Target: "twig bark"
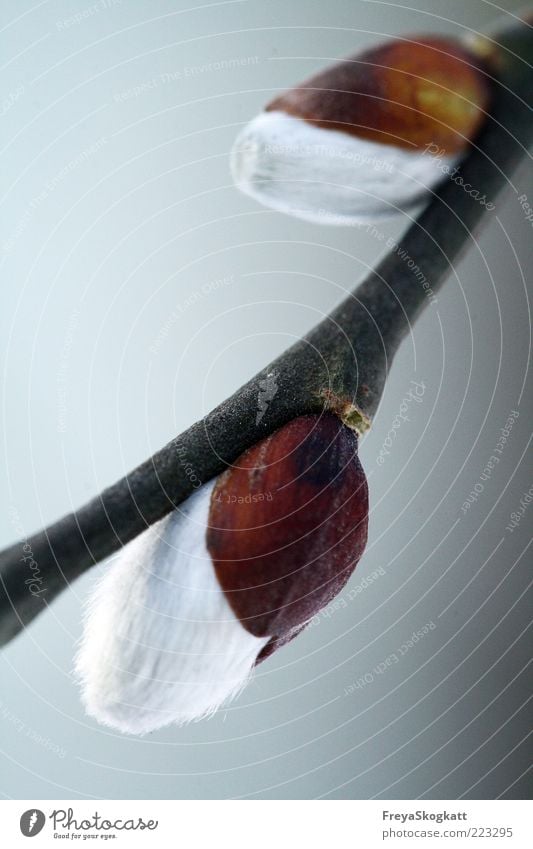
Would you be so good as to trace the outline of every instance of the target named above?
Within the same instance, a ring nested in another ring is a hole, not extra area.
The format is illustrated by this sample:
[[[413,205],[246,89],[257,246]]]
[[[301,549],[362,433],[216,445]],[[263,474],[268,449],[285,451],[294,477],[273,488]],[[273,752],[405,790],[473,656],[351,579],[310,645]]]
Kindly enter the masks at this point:
[[[0,553],[0,645],[9,641],[79,575],[120,548],[153,523],[162,518],[192,493],[192,483],[184,470],[183,459],[193,467],[196,477],[205,482],[219,473],[249,447],[297,415],[332,408],[349,426],[364,432],[376,410],[394,354],[429,298],[420,281],[424,275],[435,293],[443,283],[461,251],[469,244],[472,230],[491,213],[457,181],[458,176],[492,202],[524,155],[533,136],[531,101],[533,87],[531,27],[524,23],[518,35],[511,32],[499,37],[498,74],[491,115],[457,176],[443,183],[427,207],[395,247],[348,298],[305,337],[203,419],[88,504],[25,541],[19,542]],[[278,393],[257,425],[256,421],[259,383],[275,371]],[[26,581],[32,576],[27,567],[29,551],[33,562],[33,575],[39,573],[39,592],[32,594]],[[416,278],[410,260],[421,270]]]

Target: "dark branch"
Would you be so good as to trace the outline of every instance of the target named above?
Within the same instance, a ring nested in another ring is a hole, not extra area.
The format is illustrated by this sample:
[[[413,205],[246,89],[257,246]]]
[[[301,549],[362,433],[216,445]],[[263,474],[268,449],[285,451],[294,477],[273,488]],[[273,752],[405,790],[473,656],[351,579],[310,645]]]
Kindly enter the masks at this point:
[[[363,430],[378,406],[392,358],[412,324],[429,299],[421,281],[425,277],[434,293],[442,285],[462,249],[469,244],[472,230],[491,213],[452,178],[442,185],[428,206],[385,259],[347,299],[305,337],[213,411],[125,477],[83,507],[25,541],[14,545],[0,553],[0,644],[7,642],[77,576],[121,547],[188,497],[193,485],[182,464],[185,459],[199,479],[206,482],[256,442],[290,420],[306,412],[334,409],[348,425]],[[526,151],[533,135],[530,103],[533,86],[531,67],[520,57],[531,57],[531,30],[524,23],[524,44],[506,34],[506,50],[502,50],[491,116],[459,173],[464,181],[492,202]],[[258,425],[256,420],[259,383],[273,370],[279,391]],[[34,595],[27,580],[38,572],[40,580]],[[415,276],[410,260],[419,267],[420,275]],[[33,572],[27,565],[33,558]]]

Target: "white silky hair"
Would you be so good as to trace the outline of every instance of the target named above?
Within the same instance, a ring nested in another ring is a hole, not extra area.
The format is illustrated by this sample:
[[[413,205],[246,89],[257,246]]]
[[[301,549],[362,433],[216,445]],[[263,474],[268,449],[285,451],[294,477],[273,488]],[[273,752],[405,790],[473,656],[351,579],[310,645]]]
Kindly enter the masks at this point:
[[[126,546],[108,566],[88,603],[85,626],[75,666],[82,688],[82,700],[88,714],[101,723],[131,734],[143,734],[173,723],[181,724],[210,715],[223,703],[239,693],[248,680],[258,654],[270,638],[258,638],[249,633],[235,616],[217,580],[205,540],[213,481],[201,487],[172,513],[149,528]]]
[[[438,156],[424,150],[411,151],[389,144],[381,144],[336,130],[325,129],[280,111],[259,113],[239,134],[232,149],[230,162],[233,178],[238,188],[267,206],[309,221],[324,224],[356,225],[392,216],[400,212],[410,210],[426,198],[429,190],[442,181],[460,157]]]

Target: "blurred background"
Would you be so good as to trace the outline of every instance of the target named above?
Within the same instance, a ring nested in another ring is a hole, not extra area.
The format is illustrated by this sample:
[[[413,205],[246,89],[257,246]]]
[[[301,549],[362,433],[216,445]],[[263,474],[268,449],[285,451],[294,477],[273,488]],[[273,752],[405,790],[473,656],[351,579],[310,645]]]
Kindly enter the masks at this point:
[[[362,229],[318,227],[265,209],[234,190],[227,155],[238,130],[276,93],[330,62],[395,34],[450,33],[461,37],[519,9],[522,2],[412,0],[404,5],[376,0],[229,0],[225,2],[85,0],[4,0],[0,13],[2,56],[0,205],[2,424],[1,544],[6,546],[81,505],[210,410],[327,314],[377,261],[385,246]],[[40,619],[2,652],[0,705],[1,793],[4,798],[522,798],[527,795],[528,529],[532,517],[520,507],[533,482],[525,460],[530,438],[528,364],[531,325],[526,280],[532,226],[517,197],[533,194],[530,165],[509,176],[507,189],[394,362],[381,408],[360,452],[369,480],[372,508],[368,549],[340,599],[297,640],[263,665],[239,699],[210,720],[133,739],[100,727],[84,715],[71,671],[84,602],[103,565],[74,583]],[[424,387],[382,463],[376,461],[412,380]],[[379,225],[387,238],[399,236],[409,221],[400,219]],[[494,470],[485,469],[498,444],[504,448]]]

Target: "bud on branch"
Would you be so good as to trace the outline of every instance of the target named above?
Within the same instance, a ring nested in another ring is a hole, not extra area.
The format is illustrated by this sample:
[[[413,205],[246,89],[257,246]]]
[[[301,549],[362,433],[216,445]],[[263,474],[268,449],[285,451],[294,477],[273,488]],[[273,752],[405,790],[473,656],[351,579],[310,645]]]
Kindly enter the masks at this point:
[[[526,21],[483,41],[480,62],[472,60],[474,94],[464,95],[476,107],[466,122],[463,114],[451,126],[456,137],[476,131],[485,102],[485,88],[478,75],[484,62],[490,77],[490,111],[462,162],[457,175],[437,187],[428,206],[402,237],[399,250],[394,249],[346,300],[300,341],[208,415],[90,503],[27,540],[47,591],[37,596],[27,592],[21,560],[22,544],[15,544],[0,553],[0,642],[7,642],[77,576],[124,545],[170,513],[176,522],[174,510],[193,493],[193,485],[183,469],[180,452],[184,451],[198,478],[207,483],[258,441],[302,415],[334,412],[345,425],[362,434],[368,427],[378,405],[392,358],[428,299],[401,256],[409,256],[436,292],[487,209],[462,188],[466,184],[477,188],[492,201],[524,155],[533,136],[532,104],[533,90],[533,34]],[[256,414],[258,392],[271,371],[275,371],[278,393],[258,423]],[[366,120],[367,132],[374,134],[367,141],[380,144],[375,135],[383,125]],[[292,97],[282,96],[275,109],[288,106],[295,111]],[[409,89],[407,79],[397,102],[401,108]],[[232,582],[231,569],[219,568],[222,580]],[[384,69],[385,76],[399,72],[392,60]],[[438,118],[426,104],[425,114]],[[458,152],[452,138],[451,152]]]
[[[426,37],[413,40],[394,40],[334,65],[273,100],[240,134],[233,149],[232,168],[237,186],[266,205],[317,223],[346,224],[364,222],[413,208],[442,178],[436,151],[450,169],[460,160],[482,125],[490,105],[491,84],[486,64],[471,51],[449,38]]]
[[[170,723],[183,723],[209,714],[242,689],[255,665],[294,637],[342,589],[362,555],[367,539],[368,497],[366,479],[357,456],[357,436],[332,415],[298,417],[244,453],[231,468],[193,494],[179,507],[124,548],[93,594],[77,664],[87,711],[101,722],[131,733],[143,733]]]

